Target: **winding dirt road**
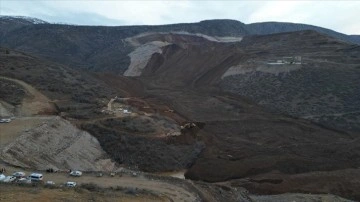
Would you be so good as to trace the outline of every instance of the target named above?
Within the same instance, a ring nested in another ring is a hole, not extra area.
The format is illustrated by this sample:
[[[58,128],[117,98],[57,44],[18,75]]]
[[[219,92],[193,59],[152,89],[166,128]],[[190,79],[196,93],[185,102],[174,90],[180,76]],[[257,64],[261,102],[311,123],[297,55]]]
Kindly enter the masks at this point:
[[[0,79],[11,81],[16,83],[21,86],[25,89],[27,94],[25,98],[23,100],[21,106],[21,112],[20,116],[28,116],[37,115],[45,112],[49,113],[50,112],[55,112],[56,110],[55,106],[52,104],[48,98],[36,89],[30,85],[20,80],[10,78],[6,77],[0,76]]]
[[[97,177],[96,174],[90,173],[85,173],[80,177],[73,177],[64,172],[54,173],[46,173],[42,172],[44,176],[44,182],[49,181],[49,180],[53,181],[58,185],[63,184],[68,181],[73,181],[78,184],[93,183],[101,187],[105,188],[116,187],[131,188],[142,189],[150,191],[160,196],[165,197],[169,199],[169,201],[201,201],[200,197],[195,193],[187,189],[181,185],[178,185],[174,182],[170,182],[166,181],[149,179],[140,173],[133,177],[131,173],[125,173],[119,172],[123,175],[116,174],[113,178],[109,174],[105,174],[101,177]],[[0,167],[6,167],[6,175],[9,175],[17,171],[23,171],[28,175],[34,171],[25,169],[20,169],[5,165],[0,162]]]

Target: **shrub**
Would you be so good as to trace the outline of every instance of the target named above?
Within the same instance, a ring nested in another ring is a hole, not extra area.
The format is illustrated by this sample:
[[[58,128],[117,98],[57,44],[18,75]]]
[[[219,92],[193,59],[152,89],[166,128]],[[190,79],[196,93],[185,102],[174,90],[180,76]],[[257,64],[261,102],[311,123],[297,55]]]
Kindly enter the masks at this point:
[[[81,184],[81,185],[80,187],[90,191],[93,192],[95,191],[98,192],[102,191],[103,189],[94,183],[84,183],[86,184]]]

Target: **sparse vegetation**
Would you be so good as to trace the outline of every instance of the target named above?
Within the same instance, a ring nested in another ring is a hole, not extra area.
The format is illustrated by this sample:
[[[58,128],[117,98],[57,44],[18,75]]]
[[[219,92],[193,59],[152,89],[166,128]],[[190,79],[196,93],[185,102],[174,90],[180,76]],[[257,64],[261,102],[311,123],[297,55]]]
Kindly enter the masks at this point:
[[[192,35],[166,34],[153,34],[141,37],[135,43],[144,44],[155,41],[164,41],[171,43],[151,58],[141,76],[134,78],[125,78],[120,75],[128,68],[130,61],[128,54],[136,48],[124,39],[147,31],[185,30],[210,34],[225,33],[231,29],[234,34],[246,32],[245,25],[236,21],[221,20],[203,22],[193,25],[184,24],[164,26],[104,27],[43,25],[18,27],[16,35],[6,34],[6,39],[2,39],[3,44],[25,50],[46,60],[13,50],[7,55],[5,48],[0,48],[0,75],[25,81],[47,96],[46,103],[54,103],[61,117],[39,117],[40,125],[29,129],[18,138],[6,147],[4,158],[13,157],[13,162],[28,163],[31,168],[38,163],[51,164],[55,166],[84,167],[95,170],[94,166],[116,170],[116,165],[107,158],[135,170],[150,171],[169,171],[186,169],[185,178],[202,181],[215,182],[247,178],[246,185],[255,191],[277,193],[292,188],[283,184],[293,180],[297,190],[340,193],[344,196],[357,197],[352,193],[359,193],[359,183],[355,181],[344,188],[350,180],[344,176],[355,178],[351,171],[360,166],[359,141],[348,131],[357,131],[359,127],[359,75],[360,51],[359,46],[354,46],[313,31],[307,31],[260,36],[245,36],[241,42],[221,43],[208,41],[202,37]],[[73,200],[72,196],[92,196],[84,199],[99,201],[99,196],[115,198],[119,195],[136,198],[151,195],[152,191],[136,187],[104,188],[95,184],[78,182],[76,189],[62,188],[62,194],[69,194],[64,200]],[[170,186],[168,197],[195,199],[199,194],[188,190],[197,187],[185,186],[185,180],[170,180],[158,176],[159,182],[149,181],[148,175],[134,170],[122,178],[105,176],[94,179],[107,183],[112,179],[112,186],[117,186],[123,179],[156,185],[165,181],[179,184],[165,183],[152,193],[162,192]],[[301,67],[287,71],[260,71],[256,65],[286,55],[300,55],[306,59]],[[226,186],[204,183],[205,195],[215,194],[214,201],[236,201],[238,191]],[[1,83],[10,88],[0,90],[0,99],[10,101],[14,104],[19,103],[24,96],[18,86]],[[337,183],[333,186],[322,186],[329,182],[325,177],[317,182],[302,178],[298,179],[290,177],[316,172],[326,177],[338,171],[334,178]],[[222,74],[230,67],[249,62],[250,71],[221,80]],[[105,109],[109,99],[115,97],[126,97],[128,102],[118,103],[118,113]],[[31,186],[33,190],[21,192],[31,196],[61,190]],[[131,113],[122,114],[120,109],[124,105],[130,105]],[[179,123],[196,123],[185,128],[179,134]],[[51,119],[60,125],[46,124],[46,119]],[[88,131],[91,135],[76,129],[74,125]],[[3,126],[20,123],[19,119]],[[34,157],[33,162],[23,154]],[[185,188],[178,196],[178,189]],[[311,120],[305,120],[298,117],[304,117]]]
[[[327,126],[347,131],[360,131],[359,127],[360,123],[345,115],[360,111],[360,89],[359,70],[343,65],[343,68],[325,63],[323,67],[313,68],[312,65],[303,65],[302,69],[288,73],[282,73],[277,75],[266,73],[255,72],[256,76],[254,78],[254,73],[250,73],[227,77],[222,81],[221,85],[223,89],[240,95],[248,97],[269,109],[274,113],[280,113],[298,117],[304,117]],[[333,119],[337,119],[337,121],[333,121],[321,119],[321,115]]]
[[[22,99],[25,97],[26,93],[24,89],[22,87],[15,83],[14,82],[3,79],[0,78],[0,100],[3,100],[8,103],[13,105],[17,105],[21,104]]]
[[[99,124],[86,124],[81,127],[96,137],[104,149],[113,159],[119,163],[123,163],[128,165],[137,167],[142,170],[154,172],[155,171],[165,171],[182,169],[189,167],[200,153],[204,147],[203,143],[197,142],[193,139],[192,143],[175,143],[169,144],[163,139],[158,139],[150,137],[137,135],[134,131],[123,131],[119,129],[116,123],[123,124],[121,119],[114,122],[114,120],[106,121]],[[111,126],[115,126],[114,129],[108,129],[113,127]],[[167,155],[160,155],[164,153]]]

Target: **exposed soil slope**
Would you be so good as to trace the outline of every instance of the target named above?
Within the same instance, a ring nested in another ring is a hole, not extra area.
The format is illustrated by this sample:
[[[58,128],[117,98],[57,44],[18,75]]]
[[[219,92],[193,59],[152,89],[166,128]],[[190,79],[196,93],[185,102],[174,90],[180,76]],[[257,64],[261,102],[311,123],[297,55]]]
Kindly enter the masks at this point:
[[[24,89],[26,94],[25,98],[21,101],[21,106],[18,113],[21,113],[17,115],[20,116],[28,116],[42,114],[51,114],[56,113],[56,109],[54,105],[55,104],[50,103],[50,100],[40,92],[28,84],[22,81],[15,79],[0,76],[0,80],[4,80],[13,82],[19,85]],[[18,93],[16,93],[16,97],[18,96]],[[20,97],[21,99],[21,95],[20,93]]]
[[[115,164],[110,159],[106,158],[106,154],[102,149],[96,139],[86,132],[78,130],[75,126],[71,125],[68,121],[64,120],[59,117],[50,117],[47,119],[42,119],[42,123],[38,125],[34,125],[34,127],[25,131],[21,131],[20,135],[12,137],[15,139],[1,148],[1,159],[6,162],[13,165],[44,170],[48,168],[60,169],[64,170],[69,169],[92,170],[106,170],[110,171],[115,168]]]

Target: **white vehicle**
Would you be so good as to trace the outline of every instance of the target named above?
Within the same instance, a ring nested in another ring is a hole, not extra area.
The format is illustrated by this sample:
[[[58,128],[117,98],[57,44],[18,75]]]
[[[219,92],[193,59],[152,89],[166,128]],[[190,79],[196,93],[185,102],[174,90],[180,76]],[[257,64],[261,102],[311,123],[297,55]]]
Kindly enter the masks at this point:
[[[11,119],[0,119],[0,123],[7,123],[11,122]]]
[[[0,175],[0,182],[4,180],[6,177],[5,175],[1,174]]]
[[[21,178],[25,177],[25,173],[23,172],[15,172],[15,174],[14,172],[12,176],[16,177],[17,178]]]
[[[29,177],[31,181],[42,181],[43,179],[43,175],[40,173],[32,173]]]
[[[1,119],[0,118],[0,123],[7,123],[11,122],[11,119],[5,118]]]
[[[55,185],[55,182],[51,181],[48,181],[44,184],[49,185]]]
[[[69,182],[71,181],[65,183],[66,188],[67,187],[76,187],[76,182]]]
[[[70,175],[73,176],[79,177],[83,174],[82,173],[81,171],[74,171],[70,172]]]
[[[12,182],[16,180],[16,177],[12,176],[8,176],[2,181],[8,183]]]

